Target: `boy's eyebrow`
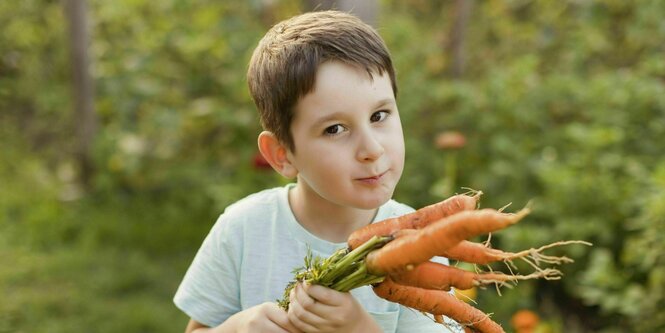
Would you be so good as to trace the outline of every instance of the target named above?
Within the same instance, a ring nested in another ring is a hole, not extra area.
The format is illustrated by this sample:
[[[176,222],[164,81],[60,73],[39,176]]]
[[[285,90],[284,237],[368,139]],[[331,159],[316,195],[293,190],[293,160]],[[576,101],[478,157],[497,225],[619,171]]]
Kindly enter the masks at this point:
[[[337,118],[341,117],[343,113],[341,112],[334,112],[316,120],[313,125],[313,127],[318,127],[323,124],[331,120],[337,119]]]
[[[392,104],[395,104],[395,99],[393,98],[384,98],[386,99],[379,100],[376,104],[375,108]]]

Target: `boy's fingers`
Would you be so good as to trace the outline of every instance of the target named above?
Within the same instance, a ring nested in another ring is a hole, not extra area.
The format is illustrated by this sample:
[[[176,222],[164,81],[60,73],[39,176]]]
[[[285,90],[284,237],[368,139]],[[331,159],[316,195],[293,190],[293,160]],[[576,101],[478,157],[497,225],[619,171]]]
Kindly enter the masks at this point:
[[[273,303],[268,307],[266,313],[269,320],[285,332],[292,333],[301,333],[302,331],[292,324],[289,319],[287,314],[277,304]]]
[[[310,297],[318,302],[331,306],[337,306],[341,302],[339,292],[332,289],[317,285],[303,284],[303,289],[307,294]]]
[[[278,322],[274,321],[274,323],[286,332],[291,333],[302,333],[303,331],[299,329],[292,323],[287,319],[289,318],[285,318],[285,320],[281,320]]]
[[[315,332],[319,330],[316,327],[316,322],[320,322],[322,319],[310,312],[305,311],[297,302],[292,302],[289,309],[288,314],[288,318],[291,324],[304,332]]]
[[[300,306],[305,310],[311,312],[317,310],[314,308],[320,307],[322,304],[316,299],[312,297],[307,293],[302,284],[298,283],[295,288],[291,291],[291,300],[295,299]]]
[[[304,331],[317,331],[316,327],[319,327],[325,324],[326,320],[319,315],[321,311],[320,307],[324,307],[324,305],[317,302],[313,299],[303,290],[301,286],[296,286],[291,293],[291,303],[289,307],[288,316],[292,323],[300,329]]]

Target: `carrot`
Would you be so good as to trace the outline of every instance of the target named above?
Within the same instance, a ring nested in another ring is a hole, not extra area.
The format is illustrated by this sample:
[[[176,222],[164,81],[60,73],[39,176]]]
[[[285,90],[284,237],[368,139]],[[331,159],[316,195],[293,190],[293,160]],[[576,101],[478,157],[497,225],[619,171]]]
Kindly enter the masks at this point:
[[[472,237],[500,230],[516,223],[529,213],[528,207],[514,214],[492,209],[475,210],[480,192],[471,195],[457,195],[409,214],[379,222],[356,231],[347,240],[349,246],[339,250],[327,259],[313,258],[310,252],[305,258],[305,266],[295,271],[295,280],[322,285],[338,291],[348,291],[363,286],[372,285],[376,294],[385,299],[432,315],[435,322],[444,323],[443,316],[449,317],[463,326],[465,332],[503,332],[501,326],[491,320],[487,314],[447,292],[452,288],[465,289],[492,284],[503,285],[520,280],[543,278],[550,280],[561,278],[561,272],[555,269],[540,269],[539,262],[558,264],[573,261],[565,257],[544,256],[540,252],[548,248],[569,243],[592,244],[581,241],[556,242],[542,247],[513,253],[491,248],[487,245],[468,241]],[[508,261],[519,258],[535,267],[537,272],[527,275],[518,275],[489,272],[472,272],[428,261],[434,256],[441,256],[476,264],[487,264],[497,261]],[[296,282],[287,284],[283,299],[278,302],[282,308],[288,309],[290,289]]]
[[[449,291],[452,287],[463,290],[469,289],[473,287],[484,286],[491,284],[504,285],[509,282],[539,278],[545,278],[550,280],[559,278],[561,273],[557,270],[553,269],[545,269],[529,275],[512,275],[501,273],[486,272],[476,273],[434,262],[428,261],[417,265],[413,269],[397,274],[391,275],[392,280],[399,284],[427,289],[432,289]]]
[[[368,271],[374,275],[394,274],[425,261],[440,254],[464,240],[474,236],[499,230],[517,222],[529,212],[528,207],[515,214],[503,213],[493,209],[487,209],[467,211],[463,211],[439,220],[418,231],[395,239],[379,249],[368,254],[366,261]]]
[[[442,315],[449,317],[462,325],[467,325],[478,331],[487,333],[500,332],[504,332],[501,326],[489,318],[486,314],[470,305],[459,300],[449,293],[441,290],[431,290],[397,284],[388,277],[384,281],[374,286],[373,289],[376,295],[389,301],[401,304],[420,311],[429,313],[435,316]]]
[[[543,262],[553,264],[560,264],[573,262],[571,258],[563,257],[549,256],[541,253],[543,250],[557,246],[572,244],[579,244],[590,245],[592,244],[584,241],[562,241],[553,243],[537,248],[533,248],[517,252],[508,252],[491,248],[483,244],[464,240],[456,245],[442,252],[440,255],[450,259],[476,264],[487,264],[500,261],[509,261],[520,258],[525,260],[531,263],[531,261],[536,263]]]
[[[419,287],[425,289],[435,289],[448,291],[453,287],[460,289],[469,289],[474,287],[474,273],[453,267],[429,261],[417,265],[412,269],[391,276],[394,282],[404,285]]]
[[[441,202],[424,207],[413,212],[402,216],[386,219],[382,221],[370,224],[353,232],[347,240],[350,249],[354,249],[368,240],[373,236],[389,236],[398,231],[404,229],[420,229],[432,222],[461,211],[475,209],[482,191],[474,192],[472,196],[464,194],[455,195]]]
[[[483,244],[465,240],[439,254],[449,259],[476,264],[488,264],[494,262],[501,261],[512,257],[513,253],[505,252],[501,250],[491,248]]]

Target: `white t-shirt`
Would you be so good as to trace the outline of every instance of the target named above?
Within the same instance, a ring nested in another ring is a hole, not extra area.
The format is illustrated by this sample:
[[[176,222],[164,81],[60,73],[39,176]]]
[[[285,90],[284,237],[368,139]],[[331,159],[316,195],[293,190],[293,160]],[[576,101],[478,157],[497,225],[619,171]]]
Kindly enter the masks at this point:
[[[174,304],[193,319],[210,327],[216,327],[235,313],[267,301],[275,301],[282,298],[287,283],[293,279],[293,268],[302,267],[309,246],[313,254],[326,258],[338,249],[348,246],[344,243],[333,243],[319,238],[310,233],[297,222],[288,204],[288,191],[293,184],[284,187],[269,189],[251,195],[229,206],[219,218],[204,241],[187,272],[174,297]],[[379,298],[373,292],[369,285],[350,291],[358,301],[386,332],[442,332],[443,327],[419,312]],[[406,214],[414,209],[391,200],[379,208],[375,221]],[[446,258],[438,258],[446,263]]]

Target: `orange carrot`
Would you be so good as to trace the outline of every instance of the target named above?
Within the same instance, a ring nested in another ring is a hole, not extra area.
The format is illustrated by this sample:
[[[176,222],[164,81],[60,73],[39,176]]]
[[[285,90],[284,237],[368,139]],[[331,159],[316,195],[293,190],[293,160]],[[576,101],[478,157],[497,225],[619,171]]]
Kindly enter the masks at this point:
[[[441,290],[431,290],[401,285],[394,282],[389,278],[386,278],[385,280],[373,288],[376,295],[389,301],[401,304],[408,307],[437,316],[438,315],[444,315],[454,320],[462,325],[469,326],[478,331],[487,333],[500,332],[504,332],[500,325],[490,319],[488,315],[470,305],[459,300],[449,293]]]
[[[366,259],[367,268],[370,273],[376,275],[394,274],[428,260],[434,256],[440,254],[468,238],[502,229],[517,222],[529,212],[528,207],[515,214],[503,213],[493,209],[487,209],[467,211],[463,211],[439,220],[416,232],[397,238],[379,249],[370,253]]]
[[[482,265],[505,260],[510,260],[524,256],[528,256],[529,253],[525,253],[524,251],[518,253],[508,252],[491,248],[484,244],[463,240],[463,241],[437,255],[453,260],[474,264],[478,264]],[[418,232],[416,229],[405,229],[396,232],[393,237],[396,238],[394,239]]]
[[[382,237],[391,235],[399,230],[406,229],[420,229],[432,222],[465,210],[472,210],[476,208],[478,200],[482,192],[478,191],[472,196],[464,194],[455,195],[441,202],[430,205],[408,214],[402,216],[386,219],[382,221],[370,224],[362,228],[357,230],[350,235],[347,242],[351,250],[354,249],[368,240],[375,235]]]
[[[520,258],[532,262],[537,265],[540,262],[555,264],[569,263],[574,261],[572,259],[565,257],[548,256],[541,253],[543,250],[558,246],[572,244],[578,244],[591,245],[591,243],[576,240],[568,241],[560,241],[536,248],[529,249],[518,252],[508,252],[497,249],[490,248],[484,244],[467,241],[465,240],[439,254],[440,255],[450,259],[476,264],[487,264],[500,261],[509,261]]]
[[[399,284],[427,289],[432,289],[449,291],[452,287],[463,290],[469,289],[473,287],[484,286],[491,284],[503,285],[509,282],[538,278],[557,279],[560,277],[560,271],[552,269],[545,269],[529,275],[512,275],[501,273],[486,272],[476,273],[449,266],[434,262],[428,261],[417,265],[413,269],[397,274],[391,275],[392,280]]]
[[[465,240],[446,250],[442,253],[440,255],[452,260],[456,260],[476,264],[487,264],[510,258],[514,254],[509,252],[505,252],[501,250],[491,248],[483,244]]]
[[[453,287],[460,289],[469,289],[475,286],[474,282],[476,274],[464,270],[434,262],[428,261],[417,265],[412,269],[390,276],[394,281],[399,284],[417,287],[425,289],[435,289],[448,291]]]

